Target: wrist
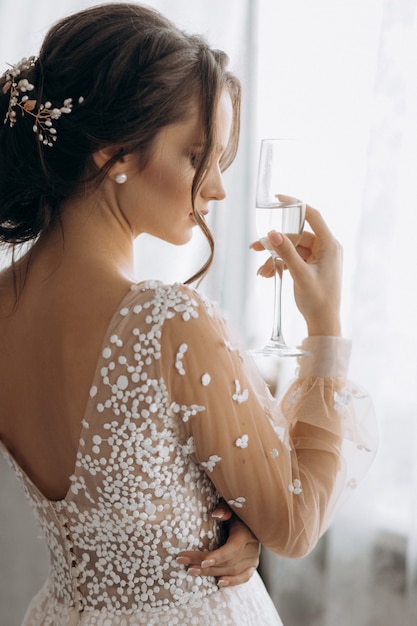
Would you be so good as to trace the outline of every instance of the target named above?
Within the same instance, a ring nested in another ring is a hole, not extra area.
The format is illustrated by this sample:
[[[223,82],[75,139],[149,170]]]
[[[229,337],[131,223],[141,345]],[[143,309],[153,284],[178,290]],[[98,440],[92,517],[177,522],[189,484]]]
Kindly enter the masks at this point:
[[[299,358],[299,378],[309,377],[332,378],[346,378],[348,369],[351,346],[351,342],[347,339],[334,336],[312,336],[304,339],[300,347],[307,353],[303,357]]]
[[[308,328],[308,336],[311,337],[319,336],[338,337],[342,337],[341,327],[328,327],[321,329],[319,327],[312,329]]]
[[[307,321],[308,336],[332,336],[339,337],[342,335],[341,322],[339,317],[335,317],[329,320],[323,317],[313,321]]]

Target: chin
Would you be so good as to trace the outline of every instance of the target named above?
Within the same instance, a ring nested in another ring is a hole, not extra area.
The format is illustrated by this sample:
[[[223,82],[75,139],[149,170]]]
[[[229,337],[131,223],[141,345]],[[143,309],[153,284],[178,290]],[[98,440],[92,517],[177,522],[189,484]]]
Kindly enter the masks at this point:
[[[183,233],[179,233],[174,236],[173,234],[167,235],[159,235],[159,238],[166,242],[176,246],[181,246],[189,243],[192,237],[193,230],[191,229]]]

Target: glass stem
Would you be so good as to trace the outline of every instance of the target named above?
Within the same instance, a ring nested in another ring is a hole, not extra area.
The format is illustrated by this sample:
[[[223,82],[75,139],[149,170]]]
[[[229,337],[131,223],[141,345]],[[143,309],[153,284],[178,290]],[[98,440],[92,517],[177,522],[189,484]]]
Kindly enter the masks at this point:
[[[282,263],[276,258],[272,256],[275,268],[274,281],[274,302],[273,325],[271,339],[271,341],[276,342],[281,344],[285,344],[282,334],[281,317],[281,306],[282,284]]]

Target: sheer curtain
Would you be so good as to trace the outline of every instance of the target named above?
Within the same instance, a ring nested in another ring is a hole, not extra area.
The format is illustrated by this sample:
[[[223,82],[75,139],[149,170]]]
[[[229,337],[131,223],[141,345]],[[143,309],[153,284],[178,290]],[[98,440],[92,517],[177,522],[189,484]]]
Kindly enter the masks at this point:
[[[206,33],[211,43],[230,52],[232,68],[242,77],[244,88],[243,134],[238,160],[227,175],[228,200],[211,211],[211,224],[216,236],[216,258],[212,271],[200,287],[221,303],[243,338],[251,344],[265,339],[271,322],[272,284],[255,276],[260,256],[247,250],[254,235],[253,190],[259,139],[265,136],[296,136],[304,141],[299,165],[308,202],[320,209],[345,249],[343,316],[345,333],[354,343],[351,377],[363,384],[373,395],[380,427],[380,450],[372,470],[311,555],[301,561],[286,561],[264,553],[261,570],[286,626],[387,626],[417,623],[417,464],[415,460],[417,397],[417,344],[414,257],[416,222],[415,196],[417,152],[417,0],[294,0],[290,3],[285,0],[153,0],[146,3],[160,9],[186,29]],[[2,464],[0,518],[0,622],[12,626],[19,625],[27,601],[40,585],[45,572],[44,551],[25,504],[16,493],[13,481]],[[2,67],[36,51],[48,25],[64,14],[96,3],[70,0],[61,3],[39,2],[3,3],[0,7],[0,59]],[[151,274],[166,280],[185,280],[208,252],[197,234],[190,246],[180,250],[141,237],[137,249],[137,278]],[[285,327],[289,341],[299,341],[306,329],[293,307],[290,280],[284,280]],[[259,362],[269,380],[283,386],[293,374],[294,363]]]
[[[311,201],[319,206],[345,248],[344,327],[354,342],[351,376],[369,389],[375,401],[380,430],[380,448],[374,467],[349,503],[341,510],[335,524],[308,558],[300,562],[284,561],[265,555],[264,573],[285,622],[292,626],[371,626],[412,625],[417,623],[416,433],[417,401],[417,306],[414,251],[417,220],[415,202],[417,154],[417,16],[415,0],[331,1],[276,3],[260,0],[260,60],[281,52],[276,64],[279,68],[279,86],[271,93],[270,68],[261,63],[258,92],[261,96],[259,123],[263,135],[271,120],[278,118],[277,132],[301,132],[315,147],[315,158],[311,160]],[[280,47],[278,34],[283,34],[284,44]]]

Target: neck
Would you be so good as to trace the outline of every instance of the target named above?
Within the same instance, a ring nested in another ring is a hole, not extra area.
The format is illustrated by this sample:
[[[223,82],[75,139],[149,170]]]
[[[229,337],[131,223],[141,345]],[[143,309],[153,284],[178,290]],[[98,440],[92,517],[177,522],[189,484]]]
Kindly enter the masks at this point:
[[[119,277],[125,280],[134,281],[133,241],[134,237],[128,224],[121,213],[113,210],[105,201],[99,202],[91,202],[91,196],[89,202],[76,200],[67,203],[63,208],[60,221],[55,224],[48,232],[43,235],[35,245],[33,257],[37,257],[43,261],[42,265],[50,272],[55,268],[61,272],[69,272],[72,276],[80,278],[84,277],[105,276]]]

